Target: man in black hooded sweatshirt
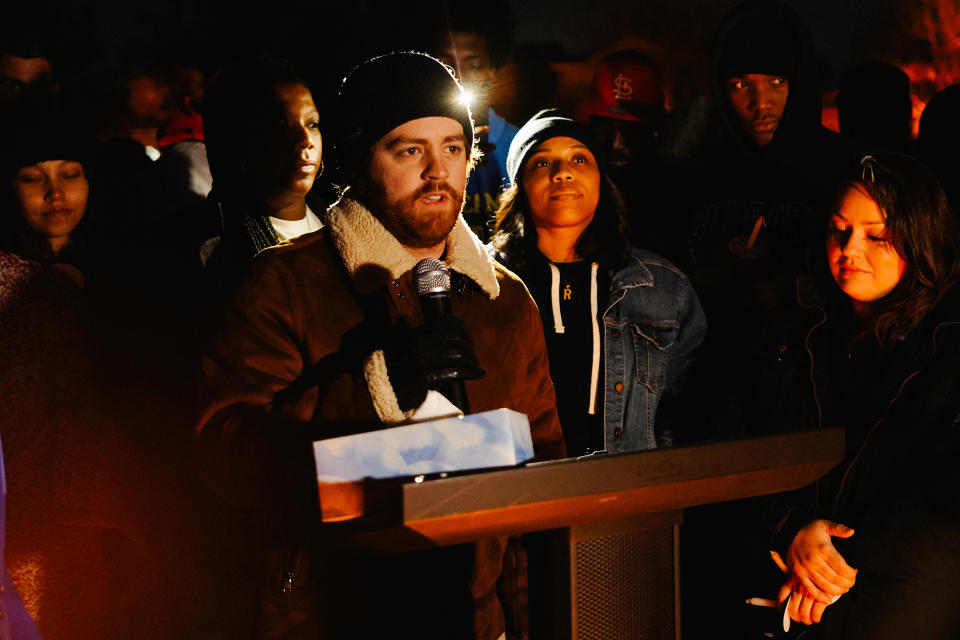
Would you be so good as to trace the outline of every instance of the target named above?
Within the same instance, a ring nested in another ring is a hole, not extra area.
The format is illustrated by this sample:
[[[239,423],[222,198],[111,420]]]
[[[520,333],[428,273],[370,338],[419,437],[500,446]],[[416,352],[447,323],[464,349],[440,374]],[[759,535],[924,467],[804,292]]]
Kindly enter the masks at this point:
[[[682,253],[676,260],[689,272],[711,325],[695,383],[703,412],[688,428],[700,427],[695,437],[723,439],[759,435],[777,430],[777,411],[775,394],[757,393],[754,374],[793,360],[772,346],[764,333],[776,326],[776,311],[793,301],[796,276],[825,270],[824,241],[829,211],[848,155],[838,136],[822,127],[817,65],[809,31],[794,11],[777,0],[747,0],[733,9],[719,26],[711,62],[714,110],[699,151],[680,171],[674,192],[682,215],[676,222]],[[698,612],[683,619],[684,631],[694,637],[758,637],[775,626],[774,615],[743,604],[746,596],[772,597],[780,574],[766,554],[767,534],[763,500],[749,500],[687,510],[681,545],[685,611]]]
[[[755,370],[756,360],[779,355],[758,353],[754,347],[772,309],[792,299],[794,277],[824,269],[823,244],[828,212],[848,155],[838,136],[822,127],[817,65],[809,32],[793,10],[776,0],[746,0],[727,14],[718,31],[711,64],[715,109],[698,153],[679,172],[677,188],[680,216],[675,225],[682,255],[674,256],[692,278],[712,327],[705,352],[705,383],[716,388],[710,371],[721,370],[728,381],[732,369]],[[711,409],[710,435],[749,435],[766,426],[744,424],[744,404],[757,402],[748,389],[724,385]]]

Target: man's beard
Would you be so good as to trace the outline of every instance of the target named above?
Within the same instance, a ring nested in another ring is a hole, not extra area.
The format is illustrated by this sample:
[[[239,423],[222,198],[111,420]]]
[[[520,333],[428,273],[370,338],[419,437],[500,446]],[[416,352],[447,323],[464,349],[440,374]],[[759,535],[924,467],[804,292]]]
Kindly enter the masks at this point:
[[[432,248],[442,243],[452,231],[463,205],[463,192],[458,192],[445,182],[427,184],[413,194],[390,200],[381,184],[368,182],[358,187],[356,196],[402,245],[412,248]],[[447,206],[441,211],[425,212],[420,210],[419,200],[422,196],[440,191],[448,195]]]

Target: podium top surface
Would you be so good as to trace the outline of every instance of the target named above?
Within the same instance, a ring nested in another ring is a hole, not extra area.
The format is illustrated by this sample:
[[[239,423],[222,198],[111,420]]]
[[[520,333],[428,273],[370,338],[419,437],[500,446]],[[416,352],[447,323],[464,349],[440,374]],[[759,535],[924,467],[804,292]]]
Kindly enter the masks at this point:
[[[375,545],[403,548],[452,544],[489,537],[584,524],[683,509],[687,507],[797,489],[811,483],[835,466],[844,457],[844,433],[842,427],[751,439],[554,461],[455,477],[405,483],[394,493],[391,517],[356,523],[351,527]]]

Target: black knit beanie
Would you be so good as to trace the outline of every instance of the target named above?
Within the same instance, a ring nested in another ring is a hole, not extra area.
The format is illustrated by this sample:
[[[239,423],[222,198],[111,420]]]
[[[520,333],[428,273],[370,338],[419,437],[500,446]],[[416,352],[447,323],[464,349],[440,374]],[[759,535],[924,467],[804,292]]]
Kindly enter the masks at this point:
[[[74,125],[66,115],[55,110],[41,110],[27,113],[11,120],[17,124],[4,127],[0,133],[0,161],[3,173],[10,173],[24,167],[51,160],[66,160],[79,162],[85,165],[85,169],[89,172],[93,148],[92,140],[81,127]]]
[[[473,120],[463,90],[448,67],[429,55],[413,52],[396,52],[368,60],[354,68],[343,80],[339,94],[338,106],[340,129],[337,144],[337,154],[341,172],[346,179],[352,179],[365,160],[371,148],[387,133],[403,123],[420,118],[438,116],[453,118],[462,125],[469,149],[473,146]]]
[[[747,74],[761,74],[794,78],[798,70],[800,46],[795,29],[786,19],[779,19],[766,16],[758,16],[741,21],[730,31],[719,57],[718,69],[721,79]]]
[[[508,175],[512,183],[516,183],[520,173],[532,151],[545,140],[556,137],[569,137],[578,140],[590,150],[597,160],[599,166],[603,167],[602,149],[592,128],[588,125],[564,116],[556,109],[545,109],[535,115],[523,125],[514,138],[510,146],[506,163]]]

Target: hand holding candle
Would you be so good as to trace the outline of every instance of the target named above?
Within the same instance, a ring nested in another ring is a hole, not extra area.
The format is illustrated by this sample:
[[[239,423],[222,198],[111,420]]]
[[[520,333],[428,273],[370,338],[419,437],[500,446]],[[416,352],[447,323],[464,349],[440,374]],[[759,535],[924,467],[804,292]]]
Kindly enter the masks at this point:
[[[826,607],[835,602],[855,584],[857,570],[849,566],[833,545],[832,537],[850,538],[855,531],[845,525],[817,519],[800,530],[792,542],[785,562],[775,551],[770,554],[781,569],[790,576],[778,593],[777,602],[784,603],[785,617],[808,625],[819,622]]]

